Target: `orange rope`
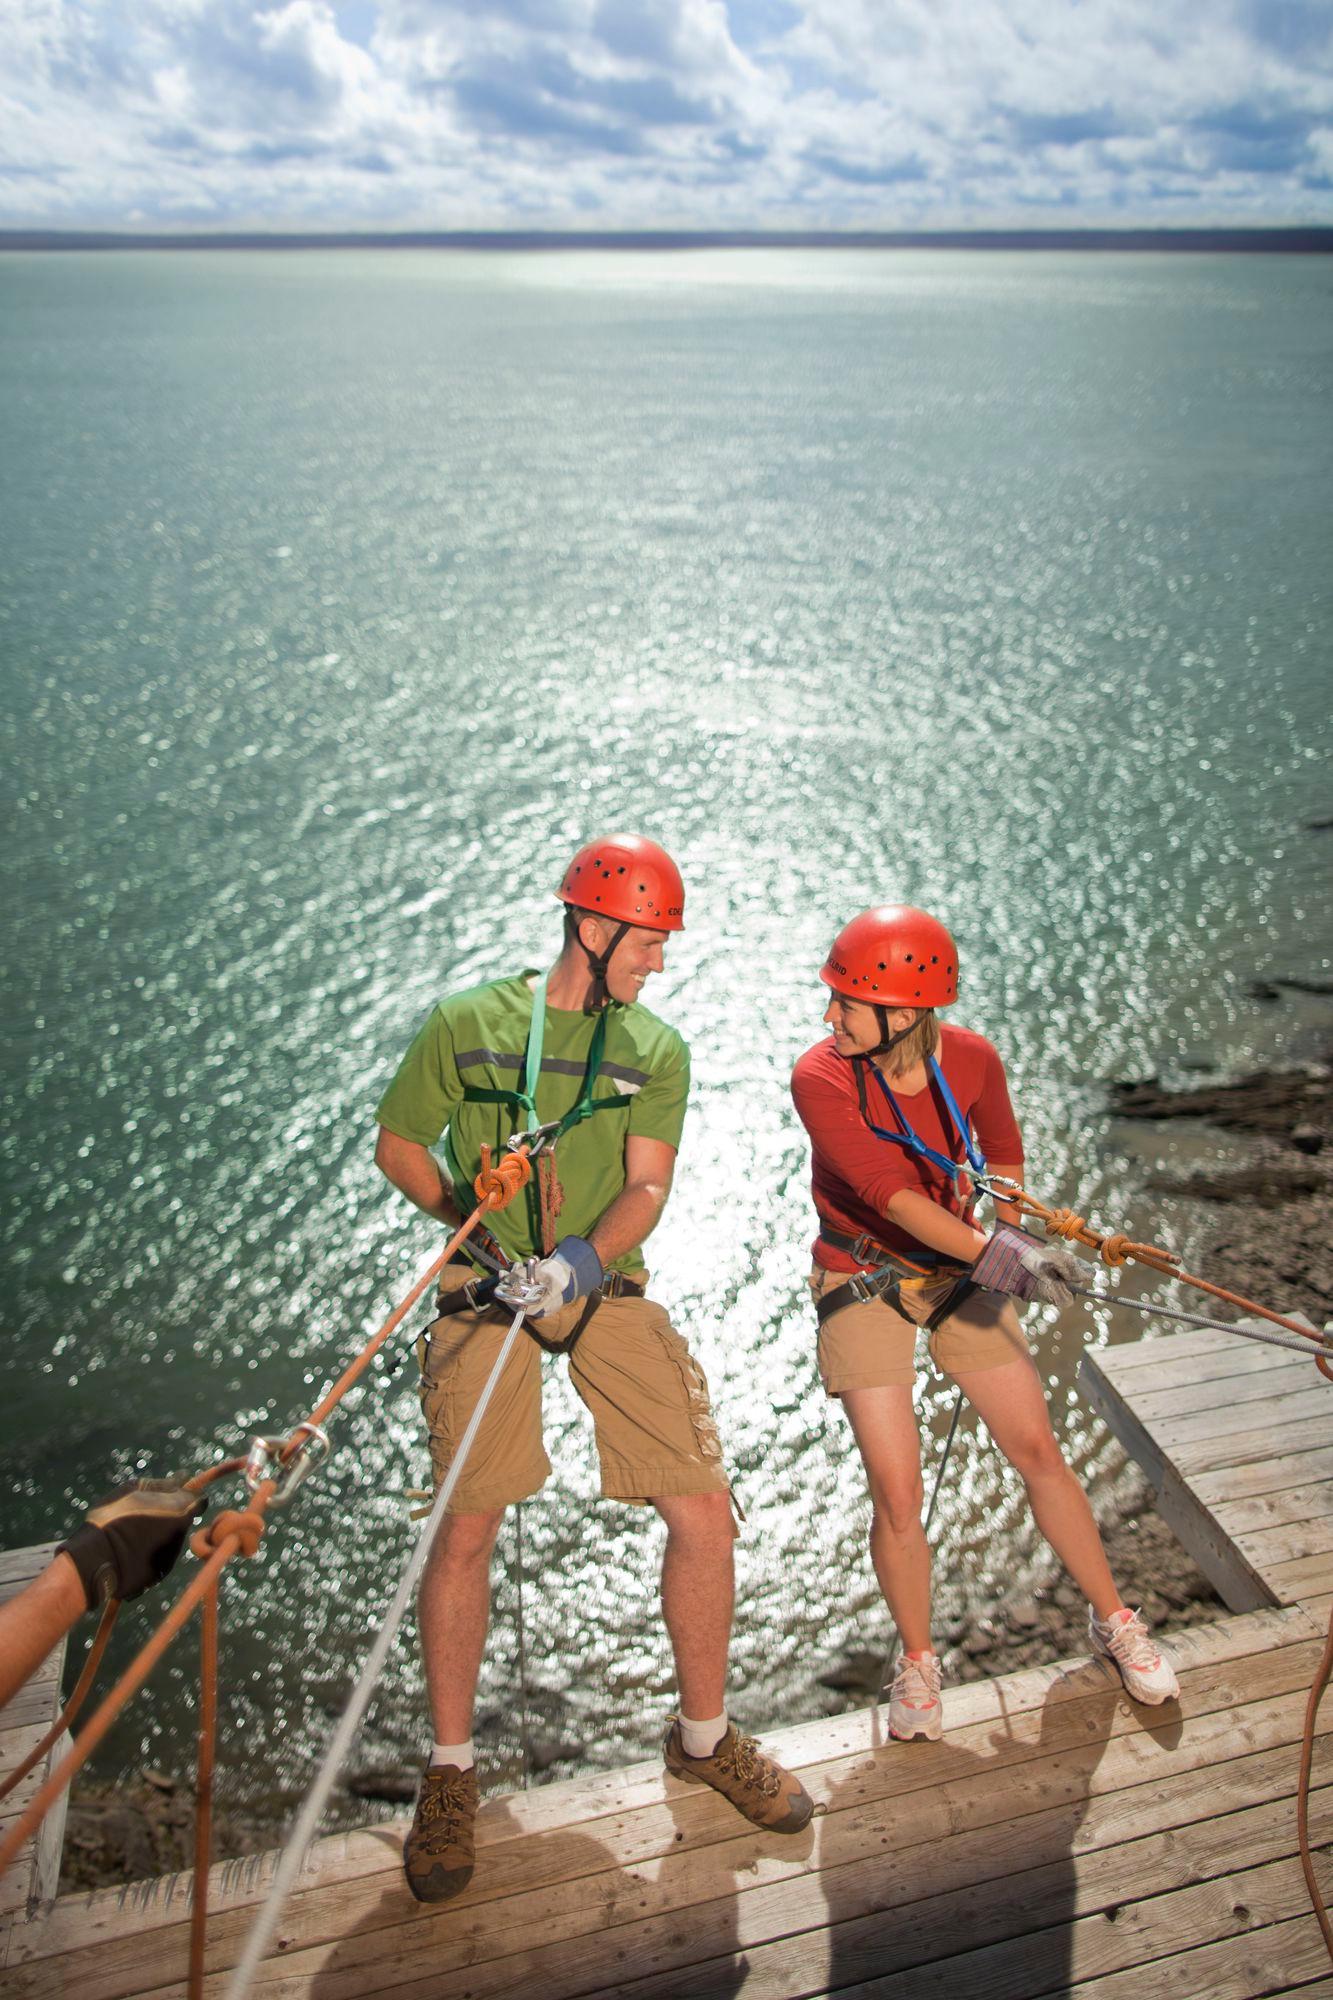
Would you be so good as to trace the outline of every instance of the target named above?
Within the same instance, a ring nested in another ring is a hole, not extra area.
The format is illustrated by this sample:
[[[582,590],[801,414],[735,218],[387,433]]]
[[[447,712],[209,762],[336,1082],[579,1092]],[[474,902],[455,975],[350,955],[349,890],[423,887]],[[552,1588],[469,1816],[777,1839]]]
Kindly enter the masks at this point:
[[[1309,1840],[1308,1809],[1313,1760],[1315,1726],[1320,1701],[1333,1669],[1333,1608],[1331,1611],[1324,1651],[1311,1688],[1304,1722],[1297,1796],[1297,1825],[1299,1850],[1307,1887],[1329,1956],[1333,1960],[1333,1930],[1315,1875]]]
[[[200,1637],[200,1702],[195,1796],[195,1842],[190,1931],[188,1988],[189,2000],[202,2000],[204,1983],[209,1874],[211,1855],[213,1782],[216,1744],[218,1664],[218,1583],[216,1579],[202,1602]]]
[[[212,1596],[215,1614],[217,1589],[223,1567],[238,1554],[254,1556],[264,1531],[266,1510],[280,1488],[277,1479],[267,1478],[256,1486],[244,1511],[228,1510],[191,1538],[191,1550],[204,1563],[105,1698],[57,1768],[50,1774],[0,1846],[0,1876],[12,1864],[22,1847],[107,1734],[119,1714],[144,1683],[195,1610]],[[532,1176],[526,1150],[508,1153],[493,1165],[489,1147],[481,1147],[481,1171],[473,1182],[479,1203],[431,1265],[340,1376],[305,1423],[295,1427],[278,1455],[280,1464],[293,1458],[309,1435],[356,1383],[374,1356],[487,1211],[504,1207]],[[232,1458],[203,1471],[184,1483],[196,1492],[246,1461]],[[206,1880],[202,1890],[196,1878],[196,1894],[206,1900]],[[216,1692],[208,1702],[216,1719]],[[210,1794],[212,1758],[206,1759]],[[207,1660],[210,1645],[206,1636],[203,1649]]]
[[[1182,1269],[1176,1255],[1155,1245],[1136,1243],[1125,1234],[1100,1234],[1070,1208],[1049,1208],[1007,1177],[995,1176],[984,1182],[996,1200],[1011,1203],[1021,1212],[1041,1220],[1048,1235],[1078,1242],[1096,1251],[1104,1264],[1114,1268],[1133,1260],[1271,1322],[1321,1347],[1321,1336],[1307,1326]],[[1324,1354],[1317,1351],[1313,1357],[1320,1372],[1333,1381],[1333,1370]]]

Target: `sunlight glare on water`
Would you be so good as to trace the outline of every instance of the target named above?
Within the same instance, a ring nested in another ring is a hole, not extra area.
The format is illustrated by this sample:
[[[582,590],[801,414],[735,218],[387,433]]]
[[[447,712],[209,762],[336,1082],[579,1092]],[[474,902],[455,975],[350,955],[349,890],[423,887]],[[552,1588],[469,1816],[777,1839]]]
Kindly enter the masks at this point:
[[[1092,1215],[1188,1244],[1191,1215],[1152,1208],[1105,1115],[1106,1079],[1305,1050],[1314,1015],[1259,1013],[1252,978],[1327,967],[1326,852],[1305,822],[1326,811],[1330,321],[1321,259],[740,252],[691,256],[151,255],[0,257],[6,778],[11,935],[6,961],[4,1386],[13,1543],[46,1538],[129,1468],[190,1465],[303,1411],[439,1242],[374,1173],[372,1107],[436,995],[549,958],[559,935],[552,889],[571,848],[600,828],[644,830],[680,859],[690,923],[647,998],[693,1045],[696,1086],[674,1195],[649,1254],[657,1290],[703,1359],[744,1510],[734,1704],[756,1726],[817,1712],[829,1656],[882,1643],[885,1623],[864,1550],[864,1485],[813,1368],[806,1146],[786,1096],[791,1061],[820,1032],[817,972],[833,930],[868,901],[920,901],[955,928],[963,961],[961,1020],[992,1035],[1009,1064],[1036,1184]],[[229,1591],[224,1785],[233,1798],[300,1785],[406,1555],[405,1490],[427,1476],[409,1358],[338,1420],[336,1455]],[[535,1730],[604,1764],[647,1752],[672,1694],[654,1582],[661,1533],[651,1515],[600,1505],[588,1422],[554,1363],[546,1403],[555,1479],[523,1513],[526,1626]],[[976,1604],[1004,1588],[1034,1547],[1012,1480],[970,1431],[940,1504],[941,1576]],[[493,1779],[516,1771],[515,1523],[505,1530],[479,1728]],[[188,1761],[191,1664],[183,1656],[119,1725],[98,1769]],[[362,1761],[416,1760],[426,1736],[420,1667],[405,1640],[375,1703]],[[1056,1415],[1076,1463],[1097,1475],[1098,1433],[1070,1393],[1084,1322],[1042,1332]],[[942,1439],[948,1393],[931,1382],[922,1403]]]

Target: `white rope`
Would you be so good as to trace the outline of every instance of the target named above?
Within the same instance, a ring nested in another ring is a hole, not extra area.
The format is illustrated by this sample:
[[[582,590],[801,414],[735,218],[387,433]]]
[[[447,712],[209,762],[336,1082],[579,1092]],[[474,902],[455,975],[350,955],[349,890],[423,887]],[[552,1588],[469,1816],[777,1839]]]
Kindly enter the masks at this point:
[[[287,1838],[268,1898],[253,1925],[227,1990],[227,2000],[245,2000],[270,1943],[283,1906],[304,1865],[327,1800],[349,1752],[454,1491],[500,1376],[521,1329],[525,1311],[518,1309],[396,1590],[348,1703],[334,1729],[318,1771]]]
[[[1298,1336],[1271,1329],[1258,1321],[1221,1322],[1197,1313],[1083,1287],[1070,1286],[1076,1296],[1100,1305],[1121,1307],[1145,1314],[1159,1316],[1289,1349],[1313,1359],[1318,1353],[1333,1354],[1330,1344],[1311,1323],[1312,1340],[1306,1342]],[[1294,1313],[1288,1317],[1304,1320],[1306,1315]]]

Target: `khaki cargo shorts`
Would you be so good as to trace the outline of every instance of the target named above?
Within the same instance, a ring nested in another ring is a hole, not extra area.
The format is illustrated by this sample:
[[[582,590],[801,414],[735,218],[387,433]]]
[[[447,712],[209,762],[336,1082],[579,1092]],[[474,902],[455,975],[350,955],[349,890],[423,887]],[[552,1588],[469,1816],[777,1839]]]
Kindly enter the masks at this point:
[[[660,1497],[730,1491],[703,1371],[661,1306],[644,1297],[606,1299],[595,1311],[568,1359],[573,1385],[593,1416],[604,1497],[641,1505]],[[450,1504],[450,1513],[487,1512],[522,1500],[540,1491],[552,1468],[541,1437],[541,1348],[525,1332],[509,1356]],[[445,1475],[512,1321],[512,1312],[492,1308],[438,1318],[417,1342],[421,1402],[428,1429],[433,1472],[437,1486]],[[544,1341],[557,1342],[571,1334],[587,1304],[583,1299],[533,1323]],[[470,1265],[448,1265],[440,1278],[441,1294],[457,1290],[476,1275]]]
[[[915,1352],[918,1330],[955,1281],[948,1277],[901,1281],[902,1313],[883,1300],[853,1303],[824,1320],[818,1335],[818,1365],[825,1390],[831,1397],[859,1387],[911,1386],[916,1374]],[[974,1292],[928,1336],[928,1350],[936,1367],[952,1377],[999,1367],[1030,1353],[1011,1298],[1004,1294],[983,1289]],[[849,1274],[829,1271],[816,1264],[808,1281],[815,1301],[844,1282]]]

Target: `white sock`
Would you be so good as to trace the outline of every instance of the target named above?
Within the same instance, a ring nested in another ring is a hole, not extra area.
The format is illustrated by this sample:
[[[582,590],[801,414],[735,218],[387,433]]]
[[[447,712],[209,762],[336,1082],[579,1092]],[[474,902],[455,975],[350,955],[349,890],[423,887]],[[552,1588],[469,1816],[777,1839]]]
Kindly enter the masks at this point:
[[[706,1758],[712,1755],[727,1730],[727,1716],[725,1708],[716,1718],[700,1721],[692,1721],[681,1714],[679,1719],[683,1749],[686,1755],[693,1758]]]
[[[429,1762],[432,1767],[451,1765],[463,1770],[472,1769],[474,1762],[474,1754],[472,1738],[457,1744],[446,1744],[436,1743],[432,1745]]]

